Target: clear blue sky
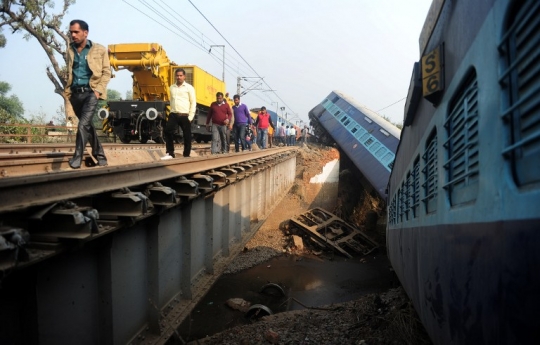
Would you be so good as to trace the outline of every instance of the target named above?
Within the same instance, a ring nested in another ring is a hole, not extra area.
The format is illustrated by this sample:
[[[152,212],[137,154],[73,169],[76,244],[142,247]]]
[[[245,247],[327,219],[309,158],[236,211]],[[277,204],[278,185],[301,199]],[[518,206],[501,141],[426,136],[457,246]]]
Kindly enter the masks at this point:
[[[212,48],[212,54],[207,53],[210,45],[225,45],[225,78],[230,95],[236,93],[237,76],[264,78],[263,90],[252,90],[242,98],[249,107],[265,106],[274,111],[282,105],[289,116],[308,121],[308,112],[319,103],[333,90],[339,90],[372,110],[389,117],[393,122],[402,123],[405,100],[414,62],[419,60],[418,38],[432,0],[350,0],[318,1],[298,0],[216,1],[190,0],[219,31],[224,38],[203,17],[188,0],[78,0],[70,9],[64,20],[63,27],[67,30],[70,19],[82,19],[90,23],[89,38],[104,45],[120,43],[155,42],[162,44],[169,57],[178,64],[195,64],[221,79],[222,72],[222,48]],[[0,80],[12,84],[12,90],[23,102],[27,117],[42,110],[52,118],[62,103],[62,98],[53,92],[53,86],[45,74],[45,68],[50,62],[34,38],[24,41],[22,32],[12,35],[6,27],[3,31],[7,38],[7,46],[0,50]],[[124,95],[131,87],[130,72],[120,71],[108,86]],[[252,84],[245,81],[241,84],[247,88]],[[153,12],[147,5],[157,10],[159,15]]]

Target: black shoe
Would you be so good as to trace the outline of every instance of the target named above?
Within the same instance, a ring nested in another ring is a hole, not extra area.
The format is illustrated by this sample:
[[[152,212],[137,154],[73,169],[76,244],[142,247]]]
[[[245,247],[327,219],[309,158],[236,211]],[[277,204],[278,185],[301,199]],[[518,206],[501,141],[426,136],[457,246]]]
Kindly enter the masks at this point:
[[[69,166],[73,169],[78,169],[80,168],[80,164],[78,165],[73,165],[71,160],[68,161]]]
[[[98,164],[96,165],[100,166],[105,167],[103,166],[108,166],[108,162],[106,161],[98,161]]]

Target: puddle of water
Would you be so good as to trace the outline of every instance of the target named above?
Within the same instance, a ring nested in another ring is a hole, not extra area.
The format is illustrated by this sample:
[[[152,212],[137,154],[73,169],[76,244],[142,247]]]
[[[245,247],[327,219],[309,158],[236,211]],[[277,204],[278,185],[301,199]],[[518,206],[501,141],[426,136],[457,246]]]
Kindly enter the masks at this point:
[[[229,298],[241,298],[253,304],[263,304],[275,313],[291,310],[305,309],[297,300],[307,307],[313,307],[352,300],[369,293],[385,291],[398,285],[398,281],[394,273],[389,269],[390,265],[385,254],[365,257],[366,263],[361,263],[360,258],[348,259],[337,257],[331,261],[315,257],[282,256],[239,273],[222,276],[194,309],[190,318],[187,318],[179,328],[179,333],[185,341],[199,339],[236,326],[253,323],[243,312],[229,308],[225,303]],[[260,293],[261,288],[268,283],[278,283],[286,293],[285,297],[268,296]]]

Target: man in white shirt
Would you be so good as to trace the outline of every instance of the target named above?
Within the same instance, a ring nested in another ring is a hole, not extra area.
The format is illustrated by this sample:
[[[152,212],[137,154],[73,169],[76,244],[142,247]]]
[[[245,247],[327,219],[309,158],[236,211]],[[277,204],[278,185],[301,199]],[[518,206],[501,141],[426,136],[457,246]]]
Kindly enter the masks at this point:
[[[164,136],[166,144],[166,155],[160,159],[165,160],[175,158],[174,147],[174,137],[177,127],[180,126],[183,132],[183,138],[184,144],[183,157],[190,157],[192,136],[191,135],[191,122],[195,116],[196,104],[196,95],[193,86],[185,82],[185,70],[179,67],[175,72],[176,83],[170,86],[170,102],[171,110],[164,131]]]

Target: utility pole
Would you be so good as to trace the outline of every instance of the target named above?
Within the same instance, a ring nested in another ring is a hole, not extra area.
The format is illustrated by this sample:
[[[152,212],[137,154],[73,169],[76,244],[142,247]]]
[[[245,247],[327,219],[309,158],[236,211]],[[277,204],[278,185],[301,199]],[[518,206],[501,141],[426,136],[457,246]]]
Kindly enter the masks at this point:
[[[223,50],[223,56],[222,61],[223,65],[222,72],[222,81],[225,82],[225,45],[210,45],[210,48],[208,52],[210,53],[212,49],[212,47],[221,47]]]

